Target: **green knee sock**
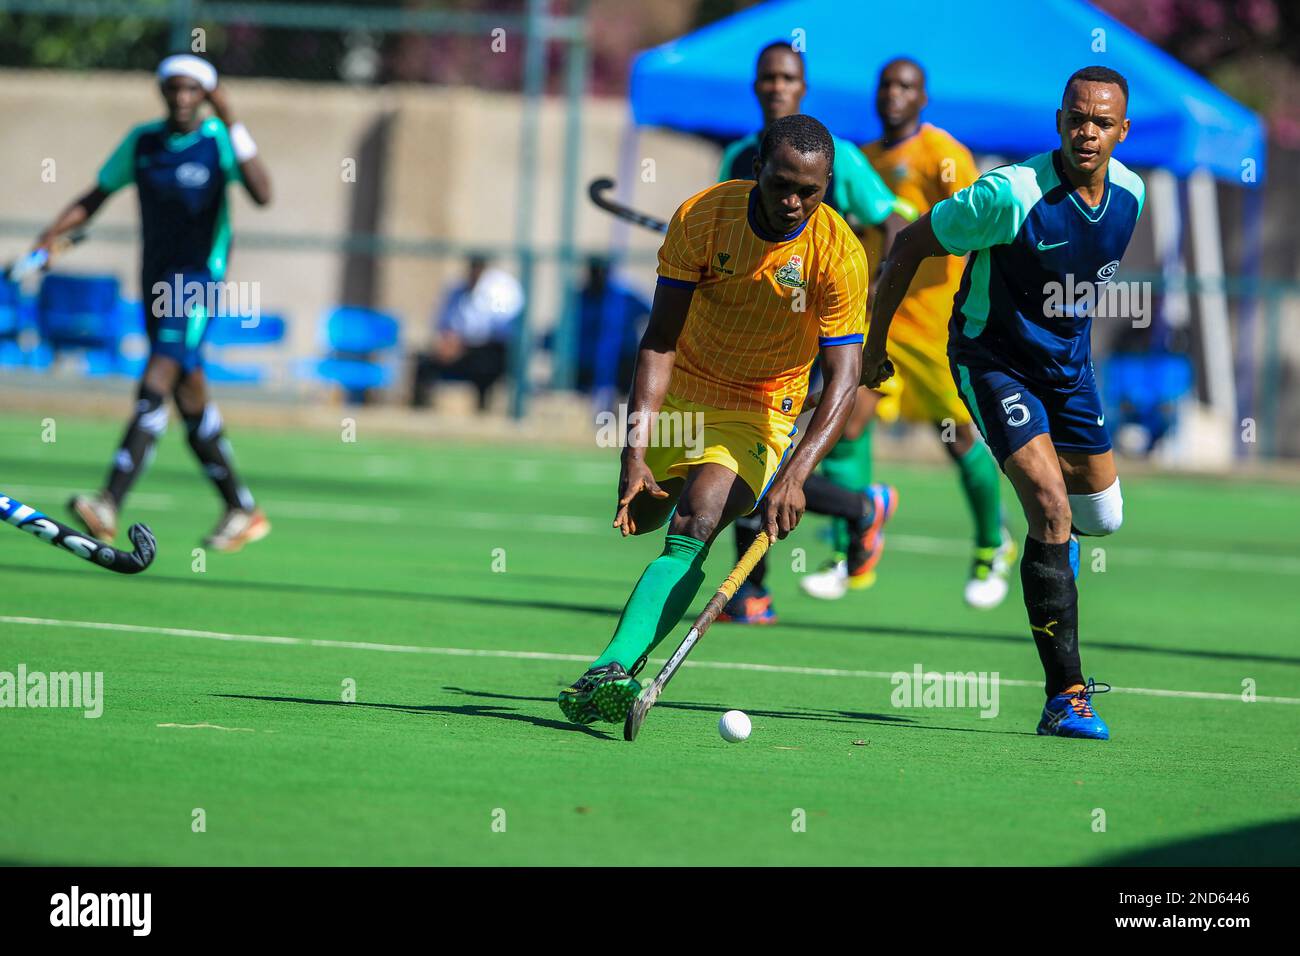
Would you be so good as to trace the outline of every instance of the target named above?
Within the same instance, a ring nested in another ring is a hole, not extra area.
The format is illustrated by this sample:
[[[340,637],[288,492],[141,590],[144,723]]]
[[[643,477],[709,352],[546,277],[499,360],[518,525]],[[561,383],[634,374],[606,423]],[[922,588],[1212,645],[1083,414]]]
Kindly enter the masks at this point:
[[[824,476],[845,488],[860,492],[872,482],[872,429],[869,424],[860,437],[850,440],[842,438],[823,459],[821,467]],[[835,550],[842,554],[847,551],[849,534],[847,525],[842,521],[835,521],[833,525]]]
[[[704,542],[685,536],[668,534],[662,554],[647,566],[626,604],[614,635],[603,653],[591,666],[596,667],[616,661],[630,672],[641,657],[648,655],[677,624],[697,593],[704,579],[702,565],[709,550]]]
[[[975,525],[976,546],[980,548],[995,547],[1001,544],[1002,512],[1000,502],[1000,474],[995,459],[984,444],[977,442],[966,454],[957,460],[962,485]]]
[[[869,426],[858,438],[850,440],[841,438],[826,455],[821,464],[822,473],[829,479],[844,487],[860,491],[872,482],[872,430]]]

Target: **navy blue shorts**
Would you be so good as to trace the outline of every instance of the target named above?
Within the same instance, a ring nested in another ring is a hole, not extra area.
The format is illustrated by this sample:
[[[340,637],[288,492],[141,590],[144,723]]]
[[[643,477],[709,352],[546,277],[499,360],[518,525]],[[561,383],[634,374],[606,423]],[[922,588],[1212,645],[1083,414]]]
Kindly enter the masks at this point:
[[[950,355],[950,367],[963,401],[1000,466],[1015,452],[1038,434],[1048,434],[1057,450],[1101,455],[1111,449],[1111,440],[1105,426],[1104,413],[1091,366],[1077,386],[1067,390],[1027,384],[1007,369],[978,364],[966,365],[957,355]]]
[[[173,359],[187,372],[203,366],[203,344],[210,322],[210,309],[213,284],[209,273],[203,272],[190,272],[164,277],[144,285],[143,305],[146,330],[152,355],[160,355]]]

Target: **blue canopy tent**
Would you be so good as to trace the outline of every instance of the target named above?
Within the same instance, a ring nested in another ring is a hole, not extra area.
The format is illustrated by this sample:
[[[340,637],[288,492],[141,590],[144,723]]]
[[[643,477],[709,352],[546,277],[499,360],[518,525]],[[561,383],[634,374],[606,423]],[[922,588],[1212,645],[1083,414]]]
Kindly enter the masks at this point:
[[[1001,0],[978,7],[955,0],[933,0],[923,5],[883,0],[772,0],[641,54],[632,65],[631,98],[634,123],[730,139],[756,131],[762,119],[751,89],[756,52],[774,39],[792,42],[805,53],[808,88],[802,110],[821,119],[836,134],[859,144],[881,136],[873,103],[878,70],[891,58],[906,54],[925,65],[929,100],[923,119],[947,130],[977,153],[1002,155],[1014,161],[1058,145],[1054,116],[1066,78],[1078,67],[1099,63],[1121,71],[1129,81],[1132,131],[1117,153],[1126,165],[1159,171],[1146,177],[1157,259],[1171,280],[1181,278],[1183,204],[1188,202],[1200,292],[1206,399],[1224,428],[1236,417],[1236,392],[1226,298],[1216,285],[1223,272],[1214,179],[1255,188],[1264,178],[1265,130],[1261,119],[1172,57],[1084,0]],[[1248,204],[1247,231],[1260,230],[1259,203]],[[1189,180],[1181,192],[1174,176]],[[1243,322],[1254,312],[1247,302]]]
[[[997,153],[1020,158],[1056,145],[1053,118],[1065,80],[1074,69],[1097,62],[1121,71],[1129,80],[1132,133],[1121,149],[1125,164],[1163,168],[1182,176],[1204,167],[1220,178],[1242,182],[1243,160],[1253,160],[1261,180],[1265,135],[1261,119],[1185,66],[1083,0],[1003,0],[976,9],[964,0],[933,0],[925,5],[869,0],[776,0],[753,8],[639,55],[632,68],[631,103],[636,123],[735,138],[756,131],[762,120],[751,89],[756,52],[772,40],[802,41],[807,58],[808,93],[803,110],[821,119],[835,134],[859,143],[876,138],[882,133],[873,105],[876,74],[889,58],[906,54],[925,64],[930,104],[924,116],[979,153]]]

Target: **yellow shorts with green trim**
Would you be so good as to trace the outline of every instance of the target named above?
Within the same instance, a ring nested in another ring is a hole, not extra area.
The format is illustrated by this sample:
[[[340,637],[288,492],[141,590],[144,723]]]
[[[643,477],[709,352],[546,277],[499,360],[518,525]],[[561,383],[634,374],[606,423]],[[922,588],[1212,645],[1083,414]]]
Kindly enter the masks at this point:
[[[691,468],[709,462],[720,464],[738,475],[753,491],[756,502],[760,500],[791,449],[796,428],[793,419],[781,418],[764,411],[740,411],[720,409],[676,398],[670,394],[665,397],[656,428],[651,431],[650,446],[646,448],[645,461],[657,482],[686,477]]]
[[[876,415],[881,421],[892,422],[901,417],[909,422],[938,423],[951,418],[958,426],[971,423],[970,415],[961,399],[951,373],[946,352],[946,338],[924,342],[891,339],[887,346],[887,353],[895,368],[895,375],[876,389],[883,396],[877,404]]]

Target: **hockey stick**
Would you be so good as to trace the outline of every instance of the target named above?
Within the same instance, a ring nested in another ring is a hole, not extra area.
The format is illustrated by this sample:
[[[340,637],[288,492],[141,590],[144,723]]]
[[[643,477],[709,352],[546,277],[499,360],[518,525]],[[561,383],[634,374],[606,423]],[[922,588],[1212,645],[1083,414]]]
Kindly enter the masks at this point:
[[[133,552],[127,552],[110,546],[59,522],[11,497],[0,494],[0,520],[33,534],[86,560],[115,572],[125,574],[139,573],[149,567],[156,555],[156,538],[145,524],[134,524],[128,530],[128,536],[136,548]]]
[[[603,210],[619,218],[637,225],[665,234],[668,228],[667,222],[637,211],[605,195],[616,186],[614,180],[606,177],[593,180],[589,185],[588,194],[593,203]]]
[[[625,720],[624,739],[631,742],[635,739],[649,711],[692,649],[714,621],[769,548],[772,539],[764,531],[755,540],[697,618],[684,639],[651,684],[647,686],[633,703]]]
[[[15,260],[5,269],[4,278],[12,282],[19,282],[28,275],[48,266],[52,261],[74,245],[82,241],[87,236],[83,230],[60,236],[51,242],[49,248],[38,248]]]

